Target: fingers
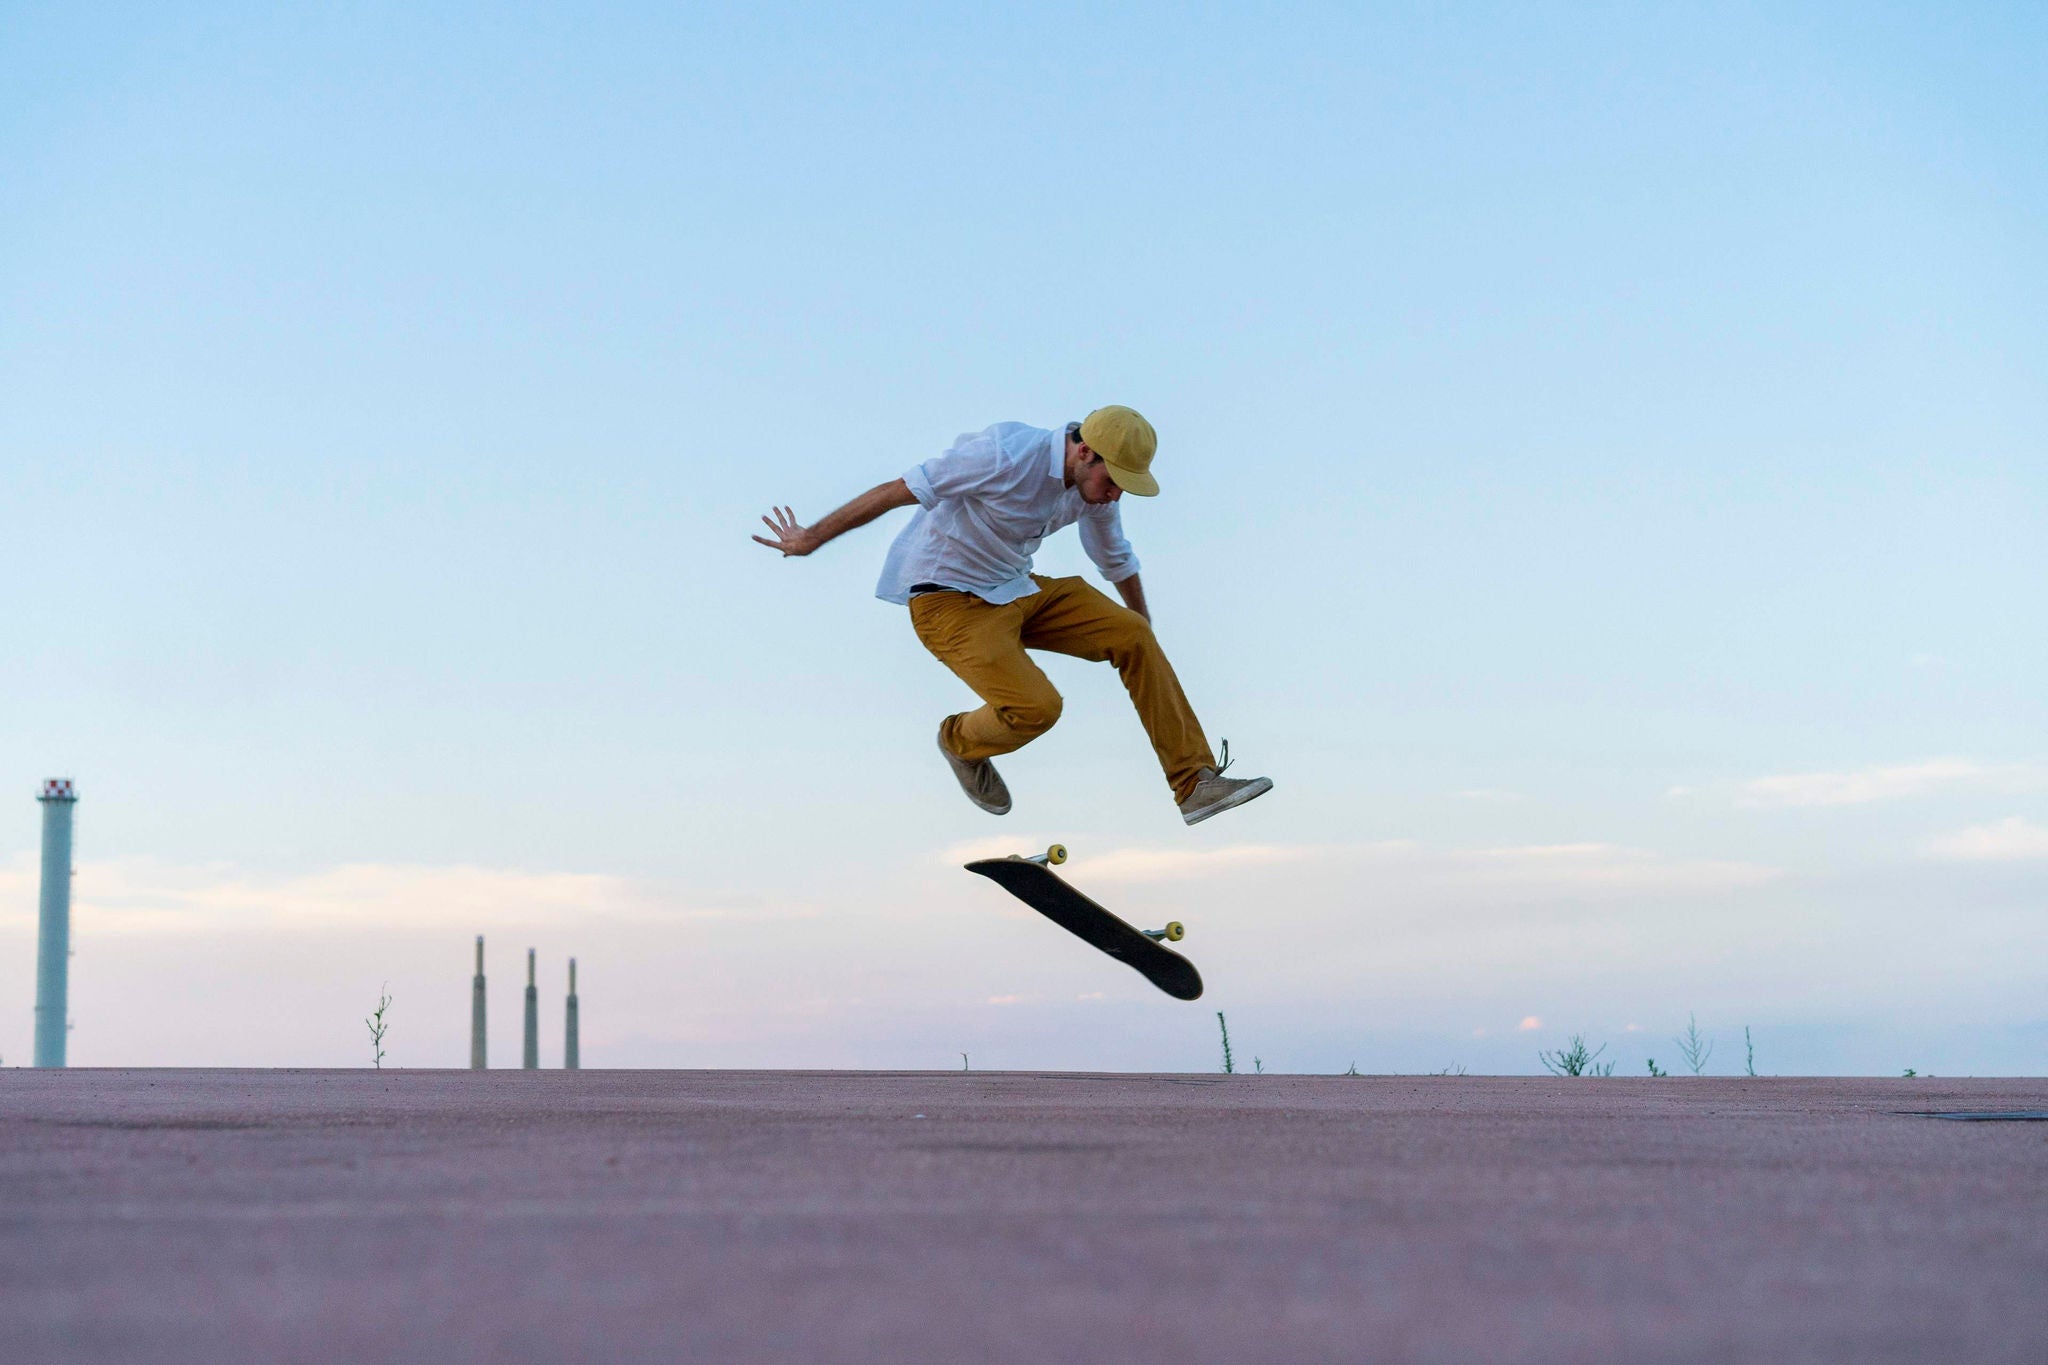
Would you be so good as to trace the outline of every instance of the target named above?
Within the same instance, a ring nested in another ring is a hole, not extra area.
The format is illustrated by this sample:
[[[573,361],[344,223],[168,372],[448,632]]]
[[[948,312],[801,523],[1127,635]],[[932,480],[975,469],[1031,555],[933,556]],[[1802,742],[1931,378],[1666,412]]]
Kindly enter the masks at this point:
[[[779,551],[787,556],[803,553],[800,542],[805,530],[796,520],[791,507],[771,507],[771,515],[765,515],[760,518],[772,535],[773,539],[756,534],[750,537],[755,542]]]

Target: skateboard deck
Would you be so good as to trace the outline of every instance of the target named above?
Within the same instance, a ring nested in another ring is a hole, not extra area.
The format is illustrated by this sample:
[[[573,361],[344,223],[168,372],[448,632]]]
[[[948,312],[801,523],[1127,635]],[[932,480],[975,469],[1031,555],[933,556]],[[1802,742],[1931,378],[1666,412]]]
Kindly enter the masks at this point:
[[[1159,931],[1140,931],[1068,884],[1048,866],[1064,862],[1067,850],[1056,844],[1044,855],[981,859],[965,864],[966,869],[992,880],[1055,923],[1102,952],[1134,968],[1164,993],[1189,1002],[1202,996],[1203,984],[1194,964],[1158,941],[1161,937],[1177,941],[1182,937],[1182,926],[1176,922]]]

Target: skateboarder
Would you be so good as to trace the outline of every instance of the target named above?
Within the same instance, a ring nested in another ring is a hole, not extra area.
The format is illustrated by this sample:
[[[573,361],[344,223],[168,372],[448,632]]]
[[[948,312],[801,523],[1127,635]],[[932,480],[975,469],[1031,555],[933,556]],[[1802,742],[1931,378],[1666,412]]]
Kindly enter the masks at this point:
[[[784,506],[763,517],[771,534],[751,538],[788,556],[802,556],[893,509],[917,504],[919,509],[890,547],[875,595],[907,606],[919,641],[987,703],[976,711],[949,716],[938,729],[938,745],[972,803],[995,815],[1009,812],[1010,796],[991,759],[1022,747],[1058,721],[1063,699],[1025,650],[1042,649],[1117,666],[1187,824],[1192,825],[1262,795],[1273,787],[1270,779],[1227,777],[1228,744],[1220,766],[1152,630],[1135,557],[1122,531],[1117,504],[1122,495],[1156,496],[1159,485],[1150,470],[1157,442],[1152,426],[1131,408],[1108,405],[1057,431],[1004,422],[957,438],[952,449],[861,495],[807,528]],[[1045,537],[1077,521],[1087,555],[1123,598],[1122,608],[1079,577],[1051,578],[1031,573],[1032,555]]]

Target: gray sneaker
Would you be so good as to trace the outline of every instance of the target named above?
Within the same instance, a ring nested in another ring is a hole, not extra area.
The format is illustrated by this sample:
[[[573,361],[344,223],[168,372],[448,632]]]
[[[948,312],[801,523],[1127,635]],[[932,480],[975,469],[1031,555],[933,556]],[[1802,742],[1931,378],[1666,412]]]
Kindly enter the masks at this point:
[[[1187,799],[1179,803],[1184,822],[1190,826],[1250,801],[1272,790],[1273,784],[1269,778],[1230,778],[1223,775],[1230,763],[1227,739],[1223,744],[1223,762],[1217,769],[1201,769],[1198,782]]]
[[[942,724],[938,745],[969,800],[981,809],[992,814],[1003,815],[1011,810],[1011,799],[1006,785],[989,759],[972,762],[957,757],[944,743]]]

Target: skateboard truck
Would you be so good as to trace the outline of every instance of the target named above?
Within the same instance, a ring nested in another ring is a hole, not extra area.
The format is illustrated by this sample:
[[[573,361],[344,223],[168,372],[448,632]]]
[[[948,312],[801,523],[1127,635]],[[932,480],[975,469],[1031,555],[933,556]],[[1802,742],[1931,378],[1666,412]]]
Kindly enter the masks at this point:
[[[1033,855],[1010,855],[1018,860],[1046,867],[1060,866],[1067,861],[1068,851],[1065,845],[1056,843],[1049,846],[1045,853]],[[1170,921],[1163,928],[1138,931],[1153,940],[1179,942],[1185,937],[1184,925],[1178,921]]]

